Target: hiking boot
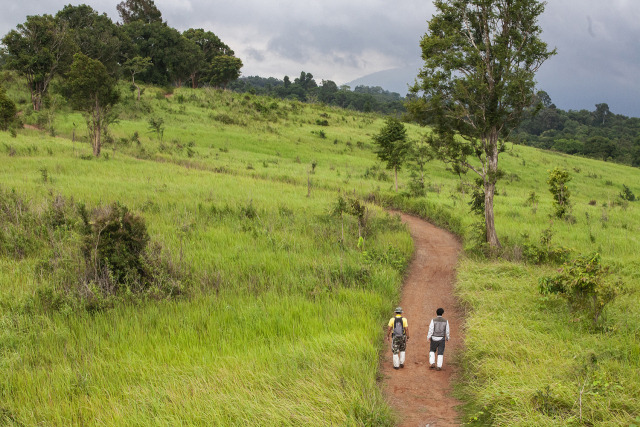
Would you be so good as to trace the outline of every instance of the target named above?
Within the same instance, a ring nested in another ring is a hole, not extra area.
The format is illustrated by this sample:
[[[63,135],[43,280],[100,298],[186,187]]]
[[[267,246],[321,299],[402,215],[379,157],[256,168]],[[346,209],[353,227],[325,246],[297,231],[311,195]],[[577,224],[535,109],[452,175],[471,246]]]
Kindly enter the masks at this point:
[[[400,364],[400,368],[404,368],[404,364]]]
[[[397,370],[400,368],[395,366],[393,367],[396,371]]]
[[[436,371],[440,371],[443,369],[440,367],[436,367]]]
[[[431,364],[429,368],[432,369],[436,368],[435,367],[435,364]]]

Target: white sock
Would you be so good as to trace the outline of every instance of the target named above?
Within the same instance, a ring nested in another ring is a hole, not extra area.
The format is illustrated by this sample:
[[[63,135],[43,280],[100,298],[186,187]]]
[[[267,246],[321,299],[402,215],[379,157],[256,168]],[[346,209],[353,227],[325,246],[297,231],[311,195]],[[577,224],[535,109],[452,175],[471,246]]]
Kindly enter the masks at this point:
[[[429,361],[430,365],[434,365],[435,363],[435,352],[430,352],[429,355]]]
[[[398,354],[394,354],[393,357],[393,366],[397,368],[397,366],[398,368],[400,363],[399,360],[399,356]]]
[[[402,366],[405,362],[405,353],[404,351],[399,353],[399,361]]]
[[[437,367],[440,368],[442,367],[443,363],[443,355],[438,355],[437,360]]]

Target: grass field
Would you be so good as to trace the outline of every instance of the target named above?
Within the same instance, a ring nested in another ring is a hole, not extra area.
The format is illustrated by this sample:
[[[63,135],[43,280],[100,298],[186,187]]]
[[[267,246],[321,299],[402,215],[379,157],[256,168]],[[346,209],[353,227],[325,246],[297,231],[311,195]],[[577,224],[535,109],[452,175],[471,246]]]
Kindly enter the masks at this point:
[[[463,422],[481,425],[628,425],[640,423],[639,252],[640,211],[637,202],[621,203],[618,197],[623,184],[640,196],[640,170],[508,144],[500,160],[507,176],[499,182],[495,208],[497,232],[505,248],[503,260],[486,260],[477,248],[476,218],[468,210],[470,175],[458,179],[437,162],[428,163],[428,195],[419,199],[394,196],[392,176],[375,158],[372,137],[384,123],[380,116],[299,103],[212,90],[177,89],[169,98],[158,88],[148,88],[139,104],[127,93],[118,122],[111,126],[112,142],[105,145],[101,159],[91,158],[82,116],[60,107],[53,117],[53,130],[20,130],[15,138],[0,132],[0,191],[18,194],[34,217],[40,218],[56,195],[93,207],[119,202],[144,218],[152,240],[162,245],[172,263],[192,275],[182,296],[121,299],[102,311],[88,312],[70,304],[54,310],[42,306],[42,290],[56,289],[55,274],[42,274],[41,264],[55,253],[56,243],[22,257],[3,252],[0,264],[0,423],[18,425],[393,425],[397,419],[382,397],[377,380],[384,322],[398,298],[404,269],[413,247],[406,229],[378,206],[368,203],[364,247],[358,244],[358,224],[352,215],[344,215],[344,243],[341,218],[329,214],[340,196],[376,199],[425,217],[464,236],[466,252],[458,268],[458,296],[467,310],[466,351],[459,361],[465,374],[455,389],[465,405]],[[553,247],[566,247],[573,256],[597,251],[625,285],[625,292],[610,305],[598,330],[577,319],[562,300],[538,294],[538,278],[554,273],[558,266],[528,264],[522,253],[546,233]],[[549,171],[558,165],[571,173],[572,221],[551,220],[552,200],[546,182]],[[24,111],[23,121],[47,126],[42,116]],[[150,130],[149,117],[163,120],[163,134]],[[25,96],[15,81],[7,92],[16,99]],[[410,171],[400,172],[401,191],[406,192]],[[540,200],[533,206],[524,204],[533,190]],[[409,134],[416,139],[423,130],[408,125]]]

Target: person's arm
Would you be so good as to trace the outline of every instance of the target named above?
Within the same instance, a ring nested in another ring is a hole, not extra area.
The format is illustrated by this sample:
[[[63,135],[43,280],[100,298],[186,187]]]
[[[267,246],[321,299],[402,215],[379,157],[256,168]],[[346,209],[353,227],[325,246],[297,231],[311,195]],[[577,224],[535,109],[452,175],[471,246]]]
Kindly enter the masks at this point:
[[[386,336],[386,340],[389,340],[392,330],[392,327],[390,326],[388,326],[388,328]]]
[[[431,338],[433,334],[434,330],[434,325],[433,318],[430,323],[429,328],[427,339],[429,341]]]
[[[405,335],[407,340],[409,340],[409,328],[407,325],[405,328]]]
[[[450,337],[450,332],[449,323],[447,319],[446,328],[446,340],[449,341]]]

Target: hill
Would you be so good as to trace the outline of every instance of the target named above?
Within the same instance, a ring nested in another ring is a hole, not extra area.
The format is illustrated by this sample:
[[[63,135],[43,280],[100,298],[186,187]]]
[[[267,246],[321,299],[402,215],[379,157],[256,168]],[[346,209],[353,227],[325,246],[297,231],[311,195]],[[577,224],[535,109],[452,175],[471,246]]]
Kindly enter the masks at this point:
[[[456,392],[464,402],[463,421],[480,425],[629,425],[639,416],[638,271],[640,212],[637,203],[619,199],[624,185],[639,195],[640,171],[629,167],[508,144],[500,160],[505,172],[495,201],[496,226],[506,248],[500,259],[486,258],[477,239],[477,218],[469,210],[471,178],[451,175],[443,164],[429,163],[426,197],[410,197],[411,170],[400,171],[401,195],[395,195],[390,174],[376,158],[372,138],[384,124],[382,116],[287,100],[211,89],[177,89],[171,93],[149,85],[139,103],[123,85],[119,121],[112,125],[101,158],[92,157],[81,115],[69,110],[63,102],[42,113],[30,112],[24,91],[17,82],[8,91],[22,111],[22,119],[33,128],[0,134],[0,277],[1,421],[7,424],[32,424],[391,425],[398,420],[382,397],[377,380],[384,323],[399,297],[404,270],[413,250],[410,237],[398,219],[386,214],[380,204],[418,214],[462,236],[467,254],[458,267],[457,297],[467,312],[465,354],[458,363],[463,373]],[[151,246],[159,248],[152,260],[161,277],[140,292],[130,287],[113,293],[82,277],[91,261],[81,212],[95,225],[102,209],[117,202],[145,222]],[[538,279],[553,274],[559,266],[545,261],[558,252],[569,260],[595,251],[625,285],[622,293],[609,305],[596,329],[557,296],[539,294]],[[552,219],[552,198],[547,188],[548,172],[556,166],[569,171],[572,209],[569,221]],[[424,130],[407,124],[411,138],[418,139]],[[342,199],[350,208],[336,209]]]

